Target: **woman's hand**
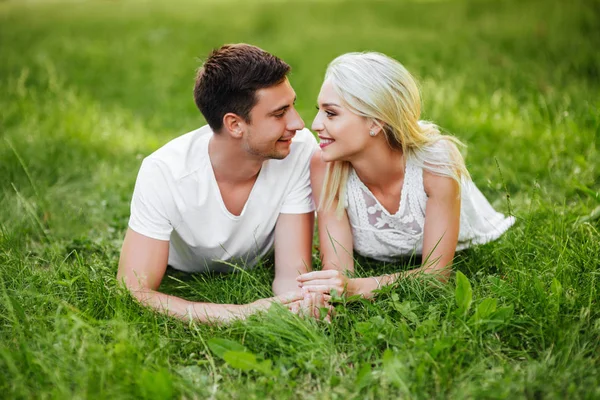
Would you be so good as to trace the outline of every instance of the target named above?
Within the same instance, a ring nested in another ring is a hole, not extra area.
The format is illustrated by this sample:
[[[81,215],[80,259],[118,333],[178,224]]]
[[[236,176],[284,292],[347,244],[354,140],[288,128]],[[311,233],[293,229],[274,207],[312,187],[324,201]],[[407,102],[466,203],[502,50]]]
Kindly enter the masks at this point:
[[[354,295],[356,291],[354,287],[353,280],[347,277],[343,272],[336,270],[324,270],[320,271],[314,271],[300,275],[296,278],[298,282],[298,286],[308,293],[318,293],[331,295],[333,291],[339,296],[345,295],[350,296]]]

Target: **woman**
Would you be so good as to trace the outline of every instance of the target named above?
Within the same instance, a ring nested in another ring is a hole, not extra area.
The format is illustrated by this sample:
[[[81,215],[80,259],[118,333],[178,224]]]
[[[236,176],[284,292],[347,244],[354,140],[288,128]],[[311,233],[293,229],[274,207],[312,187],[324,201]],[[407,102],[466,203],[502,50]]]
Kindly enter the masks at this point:
[[[323,270],[300,275],[298,282],[305,292],[331,293],[334,289],[338,294],[372,296],[373,291],[398,279],[419,273],[435,274],[441,280],[448,279],[455,251],[496,239],[514,223],[514,218],[497,213],[472,182],[456,144],[461,144],[455,137],[442,135],[434,124],[420,121],[421,105],[420,95],[415,80],[399,62],[379,53],[348,53],[337,58],[329,65],[318,99],[318,113],[311,127],[319,134],[321,151],[317,151],[311,162],[311,182],[318,207],[318,221]],[[421,267],[406,272],[365,278],[349,279],[344,272],[354,272],[353,252],[383,261],[391,261],[400,256],[422,254]]]

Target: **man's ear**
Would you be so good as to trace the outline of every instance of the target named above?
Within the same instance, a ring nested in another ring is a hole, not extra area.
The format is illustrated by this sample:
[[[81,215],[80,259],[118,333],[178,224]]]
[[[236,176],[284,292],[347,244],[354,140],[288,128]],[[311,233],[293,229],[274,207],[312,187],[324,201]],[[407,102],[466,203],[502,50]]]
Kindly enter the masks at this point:
[[[226,113],[223,118],[223,132],[230,135],[235,138],[241,138],[244,132],[246,126],[245,122],[241,117],[236,114],[232,113]]]

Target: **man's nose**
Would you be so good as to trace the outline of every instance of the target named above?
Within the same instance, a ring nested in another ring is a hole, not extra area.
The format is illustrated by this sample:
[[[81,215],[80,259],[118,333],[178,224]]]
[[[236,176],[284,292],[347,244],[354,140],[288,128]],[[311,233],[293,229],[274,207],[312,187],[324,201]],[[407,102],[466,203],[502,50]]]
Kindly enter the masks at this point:
[[[296,110],[294,108],[290,114],[290,119],[287,126],[288,130],[293,131],[302,130],[305,126],[304,122]]]

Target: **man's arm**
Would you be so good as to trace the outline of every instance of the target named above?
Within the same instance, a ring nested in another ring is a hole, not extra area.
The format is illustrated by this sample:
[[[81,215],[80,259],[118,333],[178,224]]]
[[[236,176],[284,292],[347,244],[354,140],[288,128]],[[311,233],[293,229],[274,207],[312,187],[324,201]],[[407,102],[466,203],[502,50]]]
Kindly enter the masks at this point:
[[[280,214],[277,221],[275,231],[275,278],[273,284],[273,292],[277,295],[294,291],[300,294],[300,290],[296,278],[300,275],[312,270],[312,247],[314,223],[314,212],[300,214]]]
[[[122,281],[135,298],[143,304],[156,310],[184,320],[193,319],[209,323],[227,322],[233,319],[241,318],[258,311],[266,309],[274,302],[288,304],[302,299],[302,295],[296,294],[283,295],[267,299],[262,299],[247,305],[221,304],[193,302],[159,292],[157,290],[165,273],[168,261],[169,241],[153,239],[128,229],[122,248],[117,276],[118,281]]]

